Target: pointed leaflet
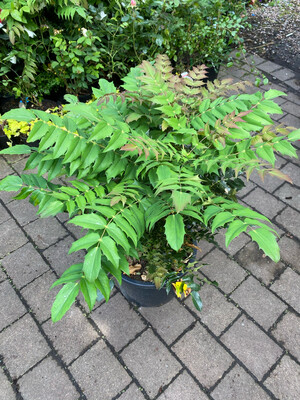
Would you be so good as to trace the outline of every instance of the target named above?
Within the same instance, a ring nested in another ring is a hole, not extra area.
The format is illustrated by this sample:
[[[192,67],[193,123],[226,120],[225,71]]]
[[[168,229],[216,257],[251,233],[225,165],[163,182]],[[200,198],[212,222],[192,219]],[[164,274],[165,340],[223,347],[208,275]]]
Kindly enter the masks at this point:
[[[225,242],[227,248],[231,241],[241,233],[247,230],[248,224],[247,224],[241,220],[234,220],[229,226],[226,232],[225,237],[226,237]]]
[[[180,249],[184,241],[185,229],[185,228],[182,216],[179,214],[174,214],[167,217],[165,225],[165,232],[167,240],[171,248],[177,251]]]
[[[96,244],[99,240],[100,239],[100,235],[97,233],[88,233],[88,234],[72,243],[70,250],[69,249],[69,254],[74,253],[72,252],[78,251],[82,249],[88,249],[92,246]]]
[[[21,178],[17,176],[11,175],[6,177],[0,181],[0,190],[5,191],[17,191],[21,189],[22,188],[23,182]]]
[[[74,302],[79,291],[79,284],[78,282],[76,283],[69,283],[64,286],[59,292],[57,295],[55,300],[52,306],[51,313],[51,317],[53,322],[56,322],[60,320],[69,309]]]
[[[123,247],[124,251],[125,249],[126,254],[129,254],[130,248],[131,247],[124,233],[116,224],[111,222],[107,227],[107,231],[110,236],[114,239],[116,243]]]
[[[36,118],[35,114],[31,111],[27,109],[23,108],[19,108],[17,109],[13,109],[4,114],[1,118],[2,120],[11,119],[15,120],[20,122],[21,121],[29,122],[35,119],[37,119]]]
[[[30,147],[26,145],[14,145],[16,146],[9,147],[4,149],[0,151],[0,154],[8,154],[12,155],[21,154],[29,154],[31,153],[33,149]]]
[[[220,212],[214,219],[212,225],[212,233],[214,233],[216,229],[220,227],[233,220],[234,218],[234,216],[229,212]]]
[[[94,213],[90,213],[92,214],[85,214],[78,216],[75,217],[67,223],[72,223],[78,226],[80,226],[84,228],[89,229],[95,230],[102,229],[106,226],[106,220],[102,217]]]
[[[300,129],[296,129],[298,130],[295,130],[288,134],[288,139],[292,141],[300,140]]]
[[[97,246],[89,250],[87,254],[85,255],[83,267],[83,271],[85,274],[87,280],[91,282],[94,282],[98,276],[99,272],[101,268],[101,252],[100,248]]]
[[[258,228],[249,232],[250,235],[254,241],[256,241],[259,246],[264,252],[267,256],[268,256],[275,262],[279,262],[280,258],[279,246],[278,245],[275,237],[269,230],[262,228]]]
[[[204,222],[207,226],[208,221],[215,215],[222,211],[222,209],[220,207],[213,205],[207,207],[204,213]]]
[[[119,261],[120,257],[119,257],[117,248],[115,243],[110,237],[106,236],[104,236],[101,240],[100,244],[102,252],[111,263],[117,268],[119,267]]]
[[[80,282],[80,286],[81,292],[82,292],[86,302],[87,303],[90,310],[91,312],[95,304],[97,297],[97,289],[94,284],[92,284],[85,279],[82,279]]]
[[[79,281],[82,276],[82,273],[83,263],[77,263],[79,264],[74,264],[65,271],[59,279],[54,282],[50,288],[52,289],[54,287],[62,284]]]
[[[111,289],[110,281],[105,271],[101,268],[99,272],[98,279],[96,279],[95,284],[96,286],[100,291],[103,295],[107,303],[108,299],[109,300]]]
[[[191,195],[188,193],[186,193],[178,191],[173,191],[172,194],[173,203],[177,212],[178,213],[183,210],[186,206],[188,204],[191,202]]]

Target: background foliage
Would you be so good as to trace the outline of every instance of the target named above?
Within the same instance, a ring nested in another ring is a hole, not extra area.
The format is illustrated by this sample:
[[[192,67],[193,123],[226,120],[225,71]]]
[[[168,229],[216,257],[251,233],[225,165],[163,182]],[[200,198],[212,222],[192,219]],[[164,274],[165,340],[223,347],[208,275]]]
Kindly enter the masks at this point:
[[[129,71],[130,67],[137,65],[144,59],[153,59],[158,53],[166,53],[177,65],[177,70],[182,70],[196,64],[205,63],[209,66],[217,67],[222,60],[230,45],[239,42],[238,32],[245,22],[243,18],[244,0],[137,0],[136,7],[130,7],[130,1],[66,0],[6,0],[1,3],[2,11],[0,15],[3,25],[0,31],[0,57],[2,62],[0,70],[1,81],[0,90],[2,94],[13,94],[17,97],[27,98],[36,102],[42,97],[58,91],[60,87],[68,93],[80,93],[85,91],[100,77],[117,79]]]

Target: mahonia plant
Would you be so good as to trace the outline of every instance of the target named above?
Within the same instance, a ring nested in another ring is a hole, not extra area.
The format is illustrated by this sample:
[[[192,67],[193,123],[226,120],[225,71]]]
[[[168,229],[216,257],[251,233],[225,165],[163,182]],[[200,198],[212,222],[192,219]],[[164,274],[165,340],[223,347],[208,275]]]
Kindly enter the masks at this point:
[[[28,137],[28,143],[40,140],[38,148],[22,145],[3,150],[0,154],[29,154],[25,170],[37,168],[37,172],[27,173],[20,176],[8,176],[1,181],[0,190],[20,191],[14,199],[30,198],[30,202],[39,207],[38,213],[43,217],[54,216],[61,212],[69,212],[70,223],[88,230],[83,237],[73,242],[70,253],[86,249],[84,261],[68,268],[54,285],[63,285],[52,307],[52,321],[58,321],[71,306],[79,292],[83,294],[91,310],[94,306],[98,289],[108,302],[111,290],[110,282],[113,276],[121,285],[122,273],[129,274],[128,257],[136,258],[143,239],[150,232],[155,232],[156,224],[163,224],[166,241],[161,244],[178,252],[184,244],[187,232],[208,231],[212,237],[222,228],[226,228],[226,246],[242,232],[246,232],[273,261],[278,262],[280,258],[276,235],[268,218],[238,203],[235,195],[239,184],[233,184],[243,172],[247,178],[256,170],[262,178],[268,174],[290,181],[290,178],[275,168],[276,153],[298,157],[290,142],[300,139],[300,131],[274,124],[269,114],[283,112],[273,99],[285,94],[276,90],[251,94],[240,93],[249,83],[233,83],[230,79],[204,84],[206,73],[205,66],[194,67],[186,77],[174,75],[168,58],[160,54],[154,64],[146,61],[132,70],[124,79],[123,91],[117,91],[113,84],[103,79],[99,81],[100,89],[93,89],[96,100],[88,104],[80,103],[76,97],[69,95],[64,115],[56,115],[37,110],[19,109],[10,111],[1,118],[29,122],[37,120]]]

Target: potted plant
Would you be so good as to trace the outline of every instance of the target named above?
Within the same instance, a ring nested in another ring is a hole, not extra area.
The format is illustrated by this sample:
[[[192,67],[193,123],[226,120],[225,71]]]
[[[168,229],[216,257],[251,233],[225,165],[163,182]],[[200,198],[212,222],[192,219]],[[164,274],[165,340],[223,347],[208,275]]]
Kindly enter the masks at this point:
[[[40,140],[38,148],[20,145],[3,150],[0,154],[29,154],[25,170],[37,168],[37,172],[4,178],[0,184],[0,190],[20,191],[16,199],[30,198],[31,203],[38,206],[40,217],[53,216],[61,212],[68,212],[72,223],[88,231],[83,237],[73,242],[69,252],[87,250],[83,262],[69,267],[56,283],[63,285],[52,306],[52,320],[58,321],[71,306],[80,290],[92,310],[99,290],[108,302],[112,277],[122,284],[122,273],[128,275],[138,262],[145,264],[140,252],[148,253],[148,263],[142,272],[158,286],[176,287],[178,293],[192,291],[195,306],[201,308],[197,274],[178,259],[188,259],[196,239],[211,240],[220,228],[226,228],[226,246],[242,232],[247,232],[268,257],[277,262],[280,258],[275,231],[266,217],[238,203],[235,192],[243,185],[239,177],[243,172],[248,178],[255,169],[263,177],[270,174],[286,180],[291,180],[274,167],[276,153],[297,157],[295,150],[290,142],[300,138],[300,131],[273,124],[270,113],[282,113],[281,109],[272,99],[285,93],[274,90],[252,94],[231,94],[245,89],[246,82],[233,83],[228,79],[204,85],[206,66],[194,67],[186,77],[174,76],[167,56],[158,56],[154,64],[145,61],[126,76],[121,92],[106,80],[99,80],[100,89],[93,90],[96,100],[88,104],[80,103],[75,96],[68,96],[64,115],[56,115],[37,110],[19,109],[10,111],[1,118],[27,122],[36,121],[28,137],[28,143]],[[64,177],[66,184],[50,182],[57,177]],[[156,266],[150,261],[156,257],[164,263]]]

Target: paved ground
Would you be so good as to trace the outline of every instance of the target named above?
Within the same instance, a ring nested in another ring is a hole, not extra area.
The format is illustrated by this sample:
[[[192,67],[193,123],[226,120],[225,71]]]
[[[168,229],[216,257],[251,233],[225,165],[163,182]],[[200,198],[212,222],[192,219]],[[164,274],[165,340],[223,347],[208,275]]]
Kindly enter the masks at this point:
[[[223,235],[219,234],[219,249],[204,243],[200,259],[211,265],[203,267],[203,274],[219,282],[219,288],[205,286],[202,291],[203,309],[201,313],[195,312],[189,297],[182,303],[176,300],[158,309],[132,308],[117,290],[108,304],[98,304],[90,315],[79,301],[63,320],[53,325],[50,319],[50,307],[56,291],[47,290],[57,276],[71,263],[79,259],[77,255],[66,256],[71,241],[81,234],[59,219],[37,219],[34,208],[26,202],[11,201],[9,193],[0,194],[0,331],[0,400],[138,400],[147,399],[170,400],[261,400],[274,399],[293,400],[300,399],[300,300],[300,217],[299,208],[300,168],[297,160],[280,157],[278,163],[282,170],[293,178],[294,186],[279,180],[266,178],[264,186],[255,175],[241,193],[242,201],[270,217],[280,233],[282,260],[277,265],[265,258],[245,233],[226,250]],[[298,86],[292,72],[255,57],[258,68],[266,73],[275,82],[269,86],[289,91],[288,96],[280,101],[284,114],[279,121],[300,128]],[[0,178],[12,173],[20,173],[25,161],[16,157],[0,157]],[[238,78],[251,69],[246,63],[242,69],[235,67],[220,73]]]

